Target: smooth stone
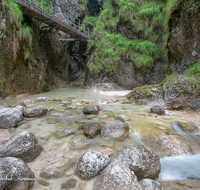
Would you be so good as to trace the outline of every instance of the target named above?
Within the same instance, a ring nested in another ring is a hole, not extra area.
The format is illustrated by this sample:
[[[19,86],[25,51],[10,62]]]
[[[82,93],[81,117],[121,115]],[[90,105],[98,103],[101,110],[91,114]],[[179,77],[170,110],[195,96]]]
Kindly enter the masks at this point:
[[[39,178],[41,179],[37,179],[37,181],[40,185],[44,186],[48,186],[49,184],[49,182],[45,181],[46,180]]]
[[[77,109],[77,106],[73,105],[68,105],[66,108],[66,110],[73,109]]]
[[[116,123],[107,123],[102,127],[101,132],[101,137],[104,138],[110,138],[115,139],[119,141],[121,141],[125,140],[129,132],[129,126],[125,123],[118,123],[114,122]]]
[[[36,108],[28,108],[24,110],[24,116],[27,117],[41,117],[47,114],[48,110],[47,108],[43,107],[40,107]]]
[[[66,190],[71,189],[73,189],[76,185],[76,180],[74,179],[71,179],[67,180],[67,182],[63,184],[62,184],[61,188],[64,189],[68,189]]]
[[[78,175],[79,176],[84,179],[90,179],[93,177],[94,177],[100,173],[107,165],[110,161],[109,157],[106,154],[91,150],[87,150],[79,160],[79,163],[78,161],[76,172]]]
[[[10,138],[10,139],[0,146],[0,157],[15,157],[23,159],[26,162],[30,162],[32,161],[41,153],[42,149],[42,148],[38,143],[33,133],[26,131],[17,130]]]
[[[97,105],[90,105],[92,106],[87,106],[82,109],[84,110],[82,110],[84,114],[98,114],[100,110],[100,107]]]
[[[152,113],[155,113],[159,115],[165,115],[165,110],[162,106],[156,105],[155,105],[151,107],[150,110]]]
[[[86,117],[89,119],[91,119],[97,117],[97,115],[87,115]]]
[[[70,139],[69,146],[70,149],[76,149],[84,147],[86,145],[87,139],[86,137],[82,135],[78,135],[78,136],[73,137]]]
[[[120,114],[116,114],[115,117],[120,120],[123,121],[127,121],[131,119],[126,116],[126,115],[119,113]]]
[[[38,101],[33,99],[27,99],[23,101],[22,105],[28,108],[33,107],[38,105]]]
[[[49,118],[46,120],[48,124],[54,124],[59,122],[59,119],[57,118]]]
[[[86,137],[91,139],[94,138],[95,135],[100,131],[102,127],[100,123],[92,123],[87,125],[84,127],[84,128],[83,132]]]
[[[60,138],[68,136],[75,133],[72,129],[68,128],[60,128],[62,129],[58,129],[55,133],[54,131],[54,135],[58,138]]]

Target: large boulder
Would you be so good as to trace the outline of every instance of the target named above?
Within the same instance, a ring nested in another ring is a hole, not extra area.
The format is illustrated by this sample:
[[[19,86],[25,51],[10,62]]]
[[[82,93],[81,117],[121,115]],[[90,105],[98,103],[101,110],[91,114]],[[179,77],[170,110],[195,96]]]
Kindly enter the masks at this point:
[[[160,182],[158,181],[157,181],[150,179],[144,179],[139,182],[143,185],[144,189],[145,190],[163,190],[163,188]]]
[[[118,162],[123,164],[129,168],[134,172],[138,179],[139,180],[146,178],[155,179],[157,179],[159,175],[161,168],[160,160],[159,156],[151,151],[150,151],[142,145],[135,145],[137,146],[132,146],[125,148],[121,149],[118,153],[113,156],[111,160],[112,163],[116,163]]]
[[[143,186],[139,183],[137,178],[133,171],[132,171],[125,165],[121,163],[112,163],[108,165],[97,178],[95,182],[94,181],[93,189],[98,190],[144,190]]]
[[[98,114],[100,110],[100,107],[97,105],[90,105],[92,106],[87,106],[83,108],[83,113],[86,114]]]
[[[0,109],[0,128],[10,128],[14,127],[20,122],[24,119],[23,114],[23,106],[18,106],[14,108],[4,108]]]
[[[2,145],[0,147],[0,157],[15,157],[20,158],[26,162],[30,162],[34,160],[41,152],[42,151],[42,147],[38,144],[36,139],[34,135],[31,132],[18,130],[10,137],[10,139]]]
[[[95,135],[100,131],[102,127],[100,123],[93,123],[86,125],[84,128],[83,132],[85,135],[86,136],[91,139],[94,138]]]
[[[46,115],[48,111],[48,109],[44,107],[39,107],[37,108],[28,108],[24,110],[24,116],[26,117],[30,117],[28,118],[33,117],[40,117]]]
[[[107,165],[110,161],[109,157],[106,154],[91,150],[87,150],[80,159],[77,165],[77,169],[76,171],[79,176],[85,179],[89,179],[99,174]]]
[[[3,190],[25,190],[32,189],[32,187],[34,183],[35,178],[34,174],[28,166],[24,161],[18,158],[10,157],[6,157],[4,158],[0,158],[0,189]]]
[[[60,128],[62,129],[58,129],[54,134],[57,138],[60,138],[68,136],[75,133],[72,129],[68,128]]]
[[[27,99],[23,101],[22,105],[28,108],[33,107],[38,105],[38,101],[33,99]]]
[[[155,113],[159,115],[165,115],[165,110],[162,106],[156,105],[155,105],[151,107],[150,110],[152,113]]]
[[[115,139],[119,141],[123,141],[127,136],[129,132],[129,126],[125,123],[107,123],[102,127],[101,132],[101,137],[106,138],[106,137],[109,138]]]

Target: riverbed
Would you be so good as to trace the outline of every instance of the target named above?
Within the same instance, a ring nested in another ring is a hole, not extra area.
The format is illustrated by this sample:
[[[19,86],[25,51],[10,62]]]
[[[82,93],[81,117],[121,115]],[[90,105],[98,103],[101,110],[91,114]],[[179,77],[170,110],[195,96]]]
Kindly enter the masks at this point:
[[[188,113],[181,111],[173,111],[167,110],[165,116],[160,116],[150,113],[150,106],[146,105],[135,105],[127,103],[123,96],[130,91],[114,92],[92,92],[84,89],[83,85],[75,84],[72,87],[66,88],[55,89],[49,92],[33,95],[18,99],[12,98],[5,100],[1,100],[0,104],[5,102],[13,106],[21,104],[26,99],[33,99],[37,97],[46,97],[51,99],[51,101],[45,102],[39,102],[39,106],[48,107],[50,111],[44,117],[29,119],[25,118],[24,123],[29,124],[31,127],[23,130],[31,131],[37,138],[39,143],[43,148],[42,152],[33,162],[27,163],[35,174],[36,180],[32,190],[60,190],[63,184],[67,182],[71,182],[71,189],[76,190],[83,189],[88,190],[92,190],[96,177],[88,181],[83,180],[76,176],[75,170],[77,162],[81,156],[86,150],[91,149],[96,150],[107,149],[111,151],[116,152],[125,147],[132,145],[143,144],[149,149],[157,153],[161,158],[161,172],[158,180],[163,181],[171,181],[193,179],[200,179],[200,170],[197,166],[200,162],[200,146],[199,131],[188,133],[182,133],[173,129],[173,125],[177,123],[182,123],[200,128],[200,118],[198,113]],[[101,138],[100,135],[96,135],[94,139],[89,139],[85,142],[84,146],[78,149],[70,149],[69,145],[71,138],[78,136],[83,136],[83,131],[82,126],[94,122],[98,122],[102,123],[119,121],[114,115],[118,113],[122,113],[131,119],[125,122],[129,125],[129,134],[127,138],[121,142],[113,140],[106,140]],[[55,179],[41,179],[40,174],[42,169],[62,159],[70,159],[70,165],[65,171],[63,176]],[[81,110],[88,105],[99,105],[101,109],[98,115],[91,118],[86,117]],[[54,132],[62,127],[67,127],[74,130],[75,134],[59,139],[55,137]],[[68,110],[62,105],[67,102],[78,108]]]

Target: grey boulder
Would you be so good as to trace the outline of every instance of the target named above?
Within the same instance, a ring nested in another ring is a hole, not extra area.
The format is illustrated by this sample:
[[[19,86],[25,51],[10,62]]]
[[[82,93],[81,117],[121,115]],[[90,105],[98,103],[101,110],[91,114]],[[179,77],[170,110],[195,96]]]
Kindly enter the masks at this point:
[[[85,179],[89,179],[99,174],[107,165],[110,161],[109,157],[106,154],[91,150],[87,150],[80,159],[77,165],[77,169],[76,171],[79,176]]]
[[[39,107],[37,108],[28,108],[24,110],[24,116],[26,117],[30,117],[28,118],[33,117],[40,117],[46,115],[48,111],[48,109],[44,107]]]
[[[83,113],[86,114],[98,114],[100,110],[100,107],[97,105],[90,105],[92,106],[87,106],[83,108]]]
[[[36,139],[34,135],[31,132],[18,130],[10,137],[10,139],[2,145],[0,147],[0,157],[15,157],[20,158],[26,162],[30,162],[34,160],[41,152],[42,151],[42,147],[38,144]]]
[[[150,110],[152,113],[155,113],[159,115],[165,115],[165,110],[162,106],[156,105],[155,105],[151,107]]]
[[[0,109],[0,128],[10,128],[14,127],[20,122],[24,119],[23,114],[23,106],[17,106],[14,108],[4,108]]]
[[[18,158],[10,157],[6,157],[4,158],[0,158],[0,189],[3,190],[25,190],[32,189],[32,187],[34,183],[35,178],[34,174],[28,166],[24,161]]]
[[[106,123],[101,129],[101,137],[104,138],[110,138],[115,139],[119,141],[124,141],[127,136],[129,132],[129,126],[125,123],[118,123],[114,122],[116,123]]]

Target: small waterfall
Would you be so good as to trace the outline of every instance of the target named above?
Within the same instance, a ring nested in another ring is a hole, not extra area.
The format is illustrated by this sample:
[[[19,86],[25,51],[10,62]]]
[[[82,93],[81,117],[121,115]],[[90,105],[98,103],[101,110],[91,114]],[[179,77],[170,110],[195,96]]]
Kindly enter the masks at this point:
[[[174,157],[165,157],[160,159],[161,163],[161,172],[158,180],[183,180],[189,178],[195,178],[200,179],[200,169],[199,165],[200,161],[200,154],[195,154],[197,155],[182,155]]]

